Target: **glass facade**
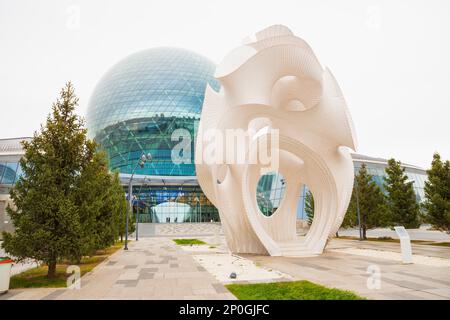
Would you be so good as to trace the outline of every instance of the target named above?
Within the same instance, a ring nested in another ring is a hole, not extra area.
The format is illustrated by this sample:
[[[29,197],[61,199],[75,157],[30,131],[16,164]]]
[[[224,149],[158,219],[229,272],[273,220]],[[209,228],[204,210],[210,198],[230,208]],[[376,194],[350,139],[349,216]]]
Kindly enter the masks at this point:
[[[371,175],[373,179],[381,189],[383,193],[387,193],[384,187],[384,177],[386,176],[385,169],[387,165],[387,160],[378,158],[374,158],[356,154],[352,154],[353,160],[356,175],[361,167],[362,163],[366,164],[367,171]],[[416,196],[417,202],[422,202],[424,199],[424,188],[427,177],[426,171],[417,167],[409,165],[404,165],[406,174],[411,181],[413,181],[413,186]],[[306,219],[305,206],[305,199],[308,188],[303,188],[300,197],[298,205],[297,214],[298,218],[302,219]]]
[[[286,189],[284,177],[280,173],[274,172],[270,172],[260,177],[257,186],[257,191],[256,195],[257,199],[257,203],[261,213],[266,216],[270,216],[275,213],[281,202],[284,196],[285,190]]]
[[[133,188],[134,212],[139,212],[139,221],[165,223],[219,221],[217,209],[206,199],[199,186],[184,186],[183,177],[190,181],[195,175],[194,153],[195,139],[204,98],[205,90],[208,84],[213,90],[219,91],[220,85],[214,77],[215,65],[205,57],[184,49],[162,47],[143,51],[131,55],[118,63],[109,70],[97,85],[90,100],[87,115],[88,136],[95,139],[106,152],[109,158],[110,169],[120,173],[123,181],[126,186],[124,175],[133,173],[134,168],[137,177],[157,176],[169,180],[173,177],[179,177],[176,183],[156,183],[148,186],[136,184]],[[173,161],[172,151],[180,142],[184,144],[182,153],[188,152],[191,154],[180,154],[186,161]],[[143,167],[136,166],[141,155],[151,153],[152,159]]]
[[[96,87],[89,103],[87,121],[89,135],[95,138],[106,150],[110,158],[111,170],[123,173],[131,173],[135,164],[142,153],[152,153],[152,164],[142,169],[138,168],[137,173],[142,175],[195,176],[193,160],[195,138],[207,83],[215,90],[219,90],[219,84],[214,76],[215,65],[207,59],[195,53],[183,49],[173,48],[157,48],[136,53],[124,59],[107,72]],[[191,163],[176,164],[171,161],[172,148],[180,142],[178,137],[171,137],[176,129],[185,129],[191,137]]]
[[[405,166],[405,172],[409,179],[409,180],[413,182],[413,187],[416,195],[416,199],[418,202],[422,202],[425,196],[424,191],[425,182],[427,178],[426,171],[407,166]],[[381,189],[385,193],[384,182],[386,164],[382,164],[366,163],[368,174],[372,175],[373,179]],[[362,162],[356,161],[354,162],[355,172],[356,172],[360,169]]]
[[[138,213],[139,222],[166,223],[197,222],[204,222],[219,221],[218,211],[203,193],[199,186],[167,186],[163,187],[157,186],[135,186],[133,192],[134,214]]]
[[[11,186],[15,183],[20,176],[21,174],[20,165],[16,162],[2,162],[0,158],[0,194],[5,194],[9,193],[9,190]]]
[[[10,188],[14,185],[22,174],[21,167],[20,169],[19,161],[24,152],[23,153],[21,142],[24,141],[30,141],[30,138],[24,137],[25,138],[0,139],[0,195],[4,195],[9,193]]]

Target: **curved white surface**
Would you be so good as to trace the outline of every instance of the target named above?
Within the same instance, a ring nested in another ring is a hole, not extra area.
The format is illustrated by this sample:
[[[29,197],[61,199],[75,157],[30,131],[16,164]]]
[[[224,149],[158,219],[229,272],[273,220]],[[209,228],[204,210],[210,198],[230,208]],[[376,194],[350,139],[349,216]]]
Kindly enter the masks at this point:
[[[341,224],[350,199],[353,183],[353,166],[349,148],[356,149],[356,142],[354,128],[342,93],[332,74],[321,66],[311,49],[305,41],[293,35],[287,27],[277,25],[264,29],[251,38],[241,47],[232,51],[217,68],[216,76],[222,85],[219,93],[207,87],[196,143],[196,166],[198,181],[207,197],[218,208],[228,246],[232,252],[292,256],[305,256],[319,254],[323,251],[329,237],[334,235]],[[285,177],[286,189],[284,197],[276,212],[270,217],[262,215],[257,205],[256,188],[260,175],[275,169]],[[312,191],[315,203],[315,218],[307,235],[301,239],[296,236],[296,208],[299,196],[305,184]],[[231,146],[227,144],[219,144],[206,133],[213,129],[226,136],[228,130],[244,130],[248,134]],[[236,148],[243,162],[224,159],[223,163],[205,163],[210,148],[222,151],[227,156]],[[270,167],[254,155],[264,145],[273,157]]]

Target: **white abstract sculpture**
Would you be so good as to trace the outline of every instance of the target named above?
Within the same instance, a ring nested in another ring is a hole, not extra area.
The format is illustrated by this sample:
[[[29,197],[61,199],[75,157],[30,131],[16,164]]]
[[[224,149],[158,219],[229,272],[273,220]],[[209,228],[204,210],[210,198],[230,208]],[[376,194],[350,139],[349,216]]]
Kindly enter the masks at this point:
[[[215,76],[221,83],[220,93],[207,86],[196,144],[196,169],[198,180],[205,194],[218,209],[229,250],[235,253],[268,254],[274,256],[308,256],[322,253],[329,237],[334,235],[342,223],[352,192],[354,170],[349,148],[356,150],[354,129],[345,101],[337,83],[329,70],[322,68],[310,47],[305,41],[297,37],[285,26],[277,25],[267,28],[256,34],[255,39],[249,39],[241,46],[229,53],[218,67]],[[284,196],[276,212],[269,217],[263,215],[257,206],[256,189],[259,178],[267,171],[277,171],[284,176],[286,185]],[[307,185],[314,198],[314,220],[307,235],[299,238],[296,233],[296,209],[302,189]],[[269,165],[256,158],[262,144],[272,156]],[[229,139],[220,140],[230,134],[245,132],[231,144]],[[239,159],[227,156],[235,153]]]

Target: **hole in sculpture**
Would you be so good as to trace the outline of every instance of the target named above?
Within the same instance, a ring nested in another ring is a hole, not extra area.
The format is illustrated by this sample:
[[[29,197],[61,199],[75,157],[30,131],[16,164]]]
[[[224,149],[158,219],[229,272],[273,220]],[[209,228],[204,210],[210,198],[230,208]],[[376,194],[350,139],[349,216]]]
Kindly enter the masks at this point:
[[[309,228],[311,225],[314,219],[314,200],[313,195],[310,189],[305,185],[302,190],[301,197],[302,213],[302,217],[305,222],[306,220],[307,226],[303,226]]]
[[[263,215],[268,217],[274,214],[280,205],[285,193],[286,185],[285,179],[281,173],[276,172],[272,171],[261,176],[259,180],[257,185],[256,196],[257,203],[260,211]]]
[[[308,234],[311,229],[311,225],[314,219],[314,199],[313,194],[311,190],[308,185],[302,184],[300,192],[300,197],[297,206],[297,223],[296,227],[297,235],[300,238],[304,237]]]

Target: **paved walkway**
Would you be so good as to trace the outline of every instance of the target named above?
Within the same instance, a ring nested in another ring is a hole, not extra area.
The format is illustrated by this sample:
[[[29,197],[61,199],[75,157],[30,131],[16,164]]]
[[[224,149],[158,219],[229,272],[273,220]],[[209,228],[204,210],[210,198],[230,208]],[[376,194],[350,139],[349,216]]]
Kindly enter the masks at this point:
[[[129,251],[118,251],[88,274],[82,277],[80,290],[56,289],[37,289],[11,290],[6,294],[0,297],[0,299],[40,299],[44,300],[65,299],[234,299],[233,295],[221,284],[192,258],[190,254],[182,250],[168,238],[145,238],[135,242],[130,242]]]
[[[411,240],[422,240],[431,241],[446,242],[450,242],[450,235],[440,231],[433,230],[429,230],[432,226],[425,226],[425,225],[418,229],[409,229],[407,230]],[[376,238],[381,237],[390,237],[398,240],[398,236],[394,230],[387,228],[378,228],[376,229],[372,229],[367,231],[367,236]],[[355,228],[350,229],[340,229],[338,233],[342,236],[348,236],[359,237],[359,229]]]
[[[352,291],[370,299],[450,299],[450,267],[438,267],[416,264],[405,265],[398,261],[334,252],[333,249],[340,248],[363,248],[368,247],[388,251],[399,252],[399,243],[378,243],[354,241],[334,240],[329,245],[325,253],[317,257],[303,258],[270,257],[264,256],[246,256],[264,266],[272,268],[291,275],[297,280],[304,279],[327,286]],[[450,248],[421,245],[413,247],[413,253],[422,255],[446,258],[450,257]],[[369,288],[368,283],[372,283],[369,278],[368,268],[380,270],[380,289]]]
[[[341,239],[334,239],[331,244],[327,247],[328,249],[343,248],[357,248],[379,250],[396,252],[400,253],[401,251],[399,242],[372,241],[347,240]],[[432,257],[437,257],[441,258],[450,259],[450,247],[427,245],[411,243],[412,249],[413,254],[414,254]]]
[[[191,237],[198,236],[206,236],[210,235],[223,234],[221,224],[213,222],[214,223],[139,223],[139,237],[156,237],[160,236],[164,237],[171,236],[187,236]]]
[[[56,289],[34,289],[12,290],[0,299],[234,299],[233,295],[199,263],[207,265],[208,259],[199,260],[202,250],[183,250],[172,242],[172,237],[143,237],[137,242],[131,242],[129,251],[119,251],[82,278],[82,288],[78,290]],[[355,240],[336,240],[331,241],[323,255],[307,258],[293,258],[246,255],[242,256],[255,262],[260,266],[287,274],[295,280],[307,280],[330,287],[349,290],[371,299],[450,299],[450,267],[419,264],[404,265],[400,261],[372,256],[366,256],[334,251],[347,248],[393,252],[400,252],[400,243],[359,241]],[[450,248],[425,245],[413,245],[413,254],[440,259],[450,260]],[[224,236],[209,232],[210,236],[195,237],[214,245],[215,250],[208,250],[215,254],[227,254]],[[368,285],[373,274],[369,273],[367,268],[380,271],[380,288],[372,288]]]

